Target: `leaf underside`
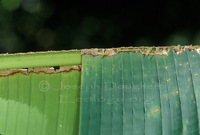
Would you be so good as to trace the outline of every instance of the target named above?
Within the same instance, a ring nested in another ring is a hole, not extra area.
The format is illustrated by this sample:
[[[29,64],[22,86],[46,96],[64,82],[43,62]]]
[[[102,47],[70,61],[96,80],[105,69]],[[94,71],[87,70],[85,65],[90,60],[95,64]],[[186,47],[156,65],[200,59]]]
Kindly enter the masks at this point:
[[[35,73],[30,73],[29,75],[19,74],[10,75],[5,77],[0,77],[0,87],[1,85],[0,94],[0,134],[5,135],[78,135],[79,115],[79,102],[76,100],[79,99],[80,94],[79,90],[80,82],[80,71],[72,70],[69,72],[64,72],[55,74]]]

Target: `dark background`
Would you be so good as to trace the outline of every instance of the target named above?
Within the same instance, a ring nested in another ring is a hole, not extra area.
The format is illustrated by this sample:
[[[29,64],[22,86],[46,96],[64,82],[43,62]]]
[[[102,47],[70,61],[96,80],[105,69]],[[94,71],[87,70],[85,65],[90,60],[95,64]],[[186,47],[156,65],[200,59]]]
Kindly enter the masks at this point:
[[[59,0],[1,0],[0,5],[0,53],[7,53],[36,51],[59,50],[91,48],[102,48],[128,46],[148,46],[181,45],[200,44],[200,4],[199,0],[187,0],[145,1],[142,0],[131,3],[127,3],[122,1],[90,2],[85,1],[81,3],[79,1],[69,2],[63,2]]]

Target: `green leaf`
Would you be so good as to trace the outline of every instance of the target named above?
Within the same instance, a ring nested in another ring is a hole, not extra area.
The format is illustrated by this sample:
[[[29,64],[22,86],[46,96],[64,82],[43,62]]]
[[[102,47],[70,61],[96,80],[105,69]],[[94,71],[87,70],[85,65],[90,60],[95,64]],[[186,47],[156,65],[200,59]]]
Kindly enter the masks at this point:
[[[199,92],[200,59],[199,50],[192,47],[188,49],[179,46],[170,49],[156,48],[151,52],[151,48],[146,47],[144,54],[143,48],[135,48],[130,49],[126,48],[111,49],[99,51],[98,49],[77,51],[44,52],[34,53],[4,55],[0,56],[0,124],[0,134],[5,135],[89,135],[141,135],[145,134],[150,135],[158,135],[162,134],[169,135],[185,135],[200,134],[200,105]],[[55,71],[47,66],[61,66],[70,64],[69,68],[64,66]],[[29,68],[31,67],[46,67],[44,68],[19,69],[17,68]],[[82,73],[79,71],[82,65]],[[80,86],[81,88],[81,98],[80,95]]]
[[[26,75],[18,73],[4,77],[0,77],[0,83],[1,87],[0,92],[0,134],[5,135],[67,135],[65,134],[74,135],[78,135],[79,115],[79,97],[80,75],[80,71],[76,70],[72,70],[68,72],[63,72],[54,74],[38,73],[40,74],[32,73]]]
[[[123,135],[136,134],[140,135],[144,134],[151,135],[157,135],[164,134],[168,135],[195,134],[199,134],[200,100],[198,96],[199,91],[200,57],[196,51],[191,51],[187,49],[178,55],[173,49],[168,52],[168,56],[160,55],[142,55],[141,53],[123,52],[110,56],[94,56],[86,54],[82,56],[82,66],[83,70],[82,74],[81,95],[82,103],[81,101],[80,124],[80,135]]]

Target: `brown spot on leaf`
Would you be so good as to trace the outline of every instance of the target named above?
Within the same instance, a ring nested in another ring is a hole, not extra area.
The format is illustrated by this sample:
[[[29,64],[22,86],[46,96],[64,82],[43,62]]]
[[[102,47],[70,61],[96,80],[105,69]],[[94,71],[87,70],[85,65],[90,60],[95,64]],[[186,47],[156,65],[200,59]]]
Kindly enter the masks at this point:
[[[154,110],[153,109],[152,113],[156,113],[160,111],[160,109],[158,108]]]
[[[191,82],[191,80],[192,79],[188,78],[188,81]]]
[[[197,76],[199,75],[195,73],[195,76]]]
[[[184,130],[187,130],[187,128],[188,127],[184,126]]]
[[[170,77],[169,79],[164,78],[165,81],[168,82],[170,81]]]

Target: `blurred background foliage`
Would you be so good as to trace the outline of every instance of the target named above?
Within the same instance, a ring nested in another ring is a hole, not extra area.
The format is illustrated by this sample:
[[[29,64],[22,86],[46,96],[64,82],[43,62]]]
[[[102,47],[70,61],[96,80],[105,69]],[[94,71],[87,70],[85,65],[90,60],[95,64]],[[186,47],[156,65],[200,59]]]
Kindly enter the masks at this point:
[[[199,1],[180,0],[154,1],[136,1],[133,3],[127,3],[120,1],[108,1],[104,3],[100,3],[96,1],[92,2],[87,2],[85,1],[81,3],[77,1],[72,2],[51,0],[1,0],[0,5],[0,53],[10,52],[8,53],[35,51],[58,50],[78,49],[87,48],[100,48],[126,46],[147,46],[180,45],[200,44],[200,28]]]

